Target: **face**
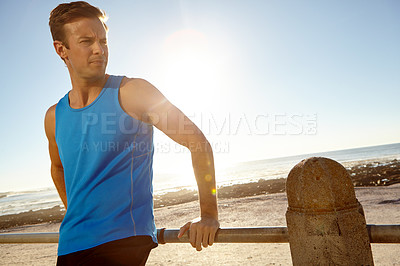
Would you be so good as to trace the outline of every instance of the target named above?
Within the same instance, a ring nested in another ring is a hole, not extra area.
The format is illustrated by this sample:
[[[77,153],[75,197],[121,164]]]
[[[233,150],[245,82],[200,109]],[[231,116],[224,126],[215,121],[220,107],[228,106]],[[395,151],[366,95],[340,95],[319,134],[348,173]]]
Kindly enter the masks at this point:
[[[69,48],[66,48],[65,43],[62,47],[62,53],[60,55],[64,60],[69,70],[71,76],[87,79],[96,79],[104,77],[108,59],[107,33],[101,21],[97,18],[89,19],[85,18],[72,23],[64,24],[65,33]]]

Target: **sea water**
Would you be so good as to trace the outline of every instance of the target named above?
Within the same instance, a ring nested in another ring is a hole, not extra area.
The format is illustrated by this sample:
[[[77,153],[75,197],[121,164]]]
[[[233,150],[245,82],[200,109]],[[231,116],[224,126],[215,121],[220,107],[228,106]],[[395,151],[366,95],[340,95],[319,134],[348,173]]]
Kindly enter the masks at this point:
[[[258,181],[260,179],[269,179],[286,178],[291,168],[303,159],[315,156],[328,157],[341,163],[356,162],[367,160],[374,160],[381,162],[396,159],[400,160],[400,143],[360,148],[300,155],[270,159],[244,162],[233,164],[223,169],[217,169],[216,173],[218,186],[226,186],[234,184]],[[31,210],[37,210],[51,208],[62,204],[55,187],[43,189],[19,192],[10,192],[0,193],[0,215],[14,214]],[[156,194],[181,189],[196,189],[193,185],[182,183],[182,179],[176,175],[163,175],[154,177],[154,191]]]

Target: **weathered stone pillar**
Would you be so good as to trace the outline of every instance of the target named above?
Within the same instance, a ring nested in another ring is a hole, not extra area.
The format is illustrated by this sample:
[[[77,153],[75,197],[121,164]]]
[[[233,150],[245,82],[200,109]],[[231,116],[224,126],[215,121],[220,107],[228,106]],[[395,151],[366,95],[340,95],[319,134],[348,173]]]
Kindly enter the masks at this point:
[[[287,179],[286,187],[288,202],[288,208],[286,215],[291,253],[293,265],[373,265],[373,259],[363,210],[361,205],[356,198],[353,185],[350,176],[342,165],[331,159],[317,157],[313,157],[300,162],[291,170]]]

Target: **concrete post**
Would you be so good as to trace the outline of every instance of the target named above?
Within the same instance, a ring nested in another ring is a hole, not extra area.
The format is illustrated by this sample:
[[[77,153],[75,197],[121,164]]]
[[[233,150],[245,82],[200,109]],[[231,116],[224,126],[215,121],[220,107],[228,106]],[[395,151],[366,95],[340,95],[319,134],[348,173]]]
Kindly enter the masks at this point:
[[[350,176],[342,165],[331,159],[317,157],[313,157],[300,162],[291,170],[287,179],[286,187],[288,202],[288,208],[286,215],[291,253],[293,265],[373,265],[373,259],[363,210],[361,205],[356,198],[353,185]]]

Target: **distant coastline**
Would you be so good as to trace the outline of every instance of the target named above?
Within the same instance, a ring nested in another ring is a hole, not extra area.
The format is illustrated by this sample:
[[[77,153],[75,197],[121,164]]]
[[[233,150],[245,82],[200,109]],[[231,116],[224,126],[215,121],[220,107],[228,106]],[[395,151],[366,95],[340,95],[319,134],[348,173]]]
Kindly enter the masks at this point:
[[[350,175],[355,187],[378,186],[389,186],[393,184],[400,183],[400,160],[395,159],[388,161],[380,161],[376,159],[356,162],[343,163]],[[218,199],[242,198],[251,196],[284,192],[286,178],[265,180],[261,179],[256,182],[252,182],[219,187],[218,192]],[[65,210],[59,205],[49,209],[44,209],[36,211],[30,211],[17,214],[6,215],[0,216],[0,231],[14,227],[42,223],[56,223],[61,222],[65,214]],[[193,190],[184,189],[178,191],[166,193],[162,195],[155,195],[154,200],[154,208],[161,208],[189,202],[197,200],[197,192]]]

